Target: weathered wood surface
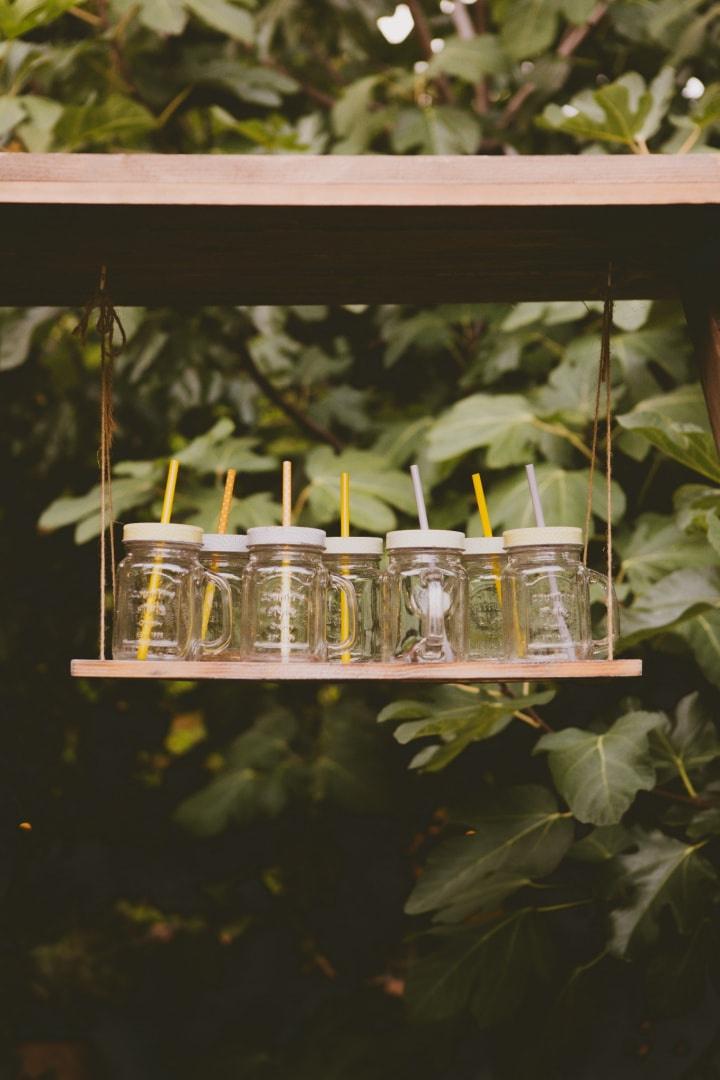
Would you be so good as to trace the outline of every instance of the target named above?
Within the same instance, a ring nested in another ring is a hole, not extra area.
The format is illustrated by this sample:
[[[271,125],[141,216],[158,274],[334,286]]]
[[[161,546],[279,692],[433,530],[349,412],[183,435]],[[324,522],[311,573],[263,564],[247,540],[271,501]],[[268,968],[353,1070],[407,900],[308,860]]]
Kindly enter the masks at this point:
[[[577,678],[583,679],[640,676],[642,672],[642,661],[633,659],[560,662],[470,662],[430,664],[376,663],[355,664],[296,662],[285,663],[212,661],[125,661],[76,659],[71,662],[71,674],[76,677],[95,678],[138,678],[192,680],[217,679],[251,681],[378,681],[450,683],[505,682]]]
[[[99,264],[108,263],[113,297],[120,304],[431,302],[546,299],[589,299],[603,295],[608,259],[613,260],[615,291],[619,297],[656,297],[680,294],[679,279],[696,255],[720,230],[720,162],[715,156],[403,157],[0,154],[0,296],[3,304],[79,304],[96,286]]]

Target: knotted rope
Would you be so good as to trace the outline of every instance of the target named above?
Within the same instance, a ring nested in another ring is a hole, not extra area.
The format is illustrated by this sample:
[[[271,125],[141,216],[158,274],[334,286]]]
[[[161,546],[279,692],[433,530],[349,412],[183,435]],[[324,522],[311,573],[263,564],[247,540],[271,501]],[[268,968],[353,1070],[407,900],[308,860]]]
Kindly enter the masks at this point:
[[[98,312],[96,327],[100,340],[101,354],[100,383],[100,438],[98,452],[98,460],[100,472],[100,539],[99,594],[99,659],[105,660],[107,559],[107,538],[109,532],[110,570],[114,608],[116,594],[115,549],[113,523],[111,451],[115,426],[113,410],[113,374],[114,360],[126,343],[126,334],[107,290],[107,268],[103,265],[101,269],[98,289],[85,306],[79,322],[74,332],[85,346],[91,317],[94,311]],[[121,344],[115,347],[114,336],[116,326],[121,334]]]

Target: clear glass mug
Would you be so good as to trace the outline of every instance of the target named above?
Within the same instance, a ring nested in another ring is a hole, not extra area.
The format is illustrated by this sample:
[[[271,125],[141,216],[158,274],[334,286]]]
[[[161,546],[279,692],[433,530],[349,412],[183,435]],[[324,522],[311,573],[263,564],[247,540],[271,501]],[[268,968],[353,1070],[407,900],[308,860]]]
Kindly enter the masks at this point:
[[[508,561],[502,576],[503,604],[506,642],[511,658],[532,660],[578,660],[604,657],[608,650],[608,639],[593,640],[590,611],[590,587],[599,585],[607,605],[608,583],[606,576],[587,568],[582,560],[582,529],[573,527],[545,527],[507,530],[504,535]],[[619,633],[619,611],[614,591],[611,586],[610,593],[613,617],[613,641]]]
[[[446,662],[463,659],[466,653],[467,633],[467,578],[462,559],[465,538],[463,533],[449,530],[418,529],[389,532],[386,539],[388,562],[384,578],[384,641],[383,654],[385,659],[410,662]]]
[[[248,559],[248,542],[246,536],[238,534],[205,533],[199,560],[205,569],[220,577],[227,583],[231,596],[232,624],[230,641],[222,653],[222,658],[231,661],[241,660],[242,655],[243,593],[243,578]],[[220,634],[223,616],[222,605],[222,595],[216,591],[212,582],[207,582],[203,598],[201,633],[201,643]]]
[[[468,579],[468,636],[467,655],[469,659],[504,659],[506,652],[502,597],[501,575],[506,563],[505,547],[503,537],[478,537],[465,540],[464,563]]]
[[[382,575],[380,564],[383,552],[383,541],[379,537],[326,537],[324,563],[329,572],[350,582],[354,590],[357,602],[357,632],[354,647],[339,655],[335,654],[330,658],[358,662],[372,661],[380,658],[382,646]],[[342,594],[332,588],[328,593],[327,623],[329,640],[336,640],[342,636],[347,616],[343,617],[343,607]]]
[[[244,659],[279,662],[304,661],[321,661],[352,649],[356,641],[357,603],[353,585],[343,577],[328,573],[323,562],[325,535],[324,530],[295,526],[272,526],[248,529],[249,559],[245,574],[243,593],[243,624],[242,647]],[[348,632],[344,640],[328,642],[326,627],[327,588],[342,591],[346,597],[348,616]]]
[[[122,535],[127,553],[118,566],[116,607],[113,615],[113,659],[186,660],[201,655],[211,656],[222,652],[230,640],[232,625],[230,589],[224,580],[201,566],[199,559],[202,537],[202,529],[182,524],[136,523],[125,525]],[[218,591],[221,612],[216,637],[200,642],[204,588],[211,583]]]

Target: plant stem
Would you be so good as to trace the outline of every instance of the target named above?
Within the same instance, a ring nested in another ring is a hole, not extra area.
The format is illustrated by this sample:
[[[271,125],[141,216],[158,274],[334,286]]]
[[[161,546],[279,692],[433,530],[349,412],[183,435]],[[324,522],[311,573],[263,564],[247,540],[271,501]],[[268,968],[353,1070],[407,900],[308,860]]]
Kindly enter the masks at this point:
[[[299,427],[308,434],[328,444],[339,454],[344,448],[345,443],[336,435],[301,410],[284,396],[258,368],[248,350],[243,348],[242,353],[243,362],[250,376],[265,396],[275,404],[282,411]]]

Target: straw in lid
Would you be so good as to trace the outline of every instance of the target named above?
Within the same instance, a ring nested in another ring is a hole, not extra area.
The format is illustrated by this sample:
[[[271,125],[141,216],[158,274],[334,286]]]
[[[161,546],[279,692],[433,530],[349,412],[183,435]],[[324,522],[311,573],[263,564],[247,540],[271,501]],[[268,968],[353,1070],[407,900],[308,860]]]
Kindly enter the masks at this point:
[[[308,546],[323,548],[325,544],[325,534],[324,530],[309,527],[282,526],[274,526],[252,527],[247,530],[247,538],[249,547],[277,545],[285,545]]]
[[[247,551],[248,547],[248,540],[247,536],[241,534],[219,533],[205,533],[203,536],[203,550],[215,552],[231,552],[242,553]]]
[[[382,556],[383,548],[383,542],[381,538],[368,536],[352,536],[348,537],[328,536],[325,541],[326,554],[373,555]]]
[[[157,541],[169,543],[183,543],[201,545],[203,536],[202,529],[191,525],[171,523],[147,522],[126,524],[123,529],[123,542],[144,541]]]
[[[464,547],[465,537],[462,532],[452,530],[434,529],[413,529],[409,530],[397,530],[389,532],[386,537],[386,544],[387,550],[422,548],[449,549],[462,551]]]
[[[582,546],[582,529],[578,527],[560,526],[544,526],[513,529],[504,531],[504,539],[506,548],[510,548],[541,545],[559,545]]]
[[[466,538],[464,550],[466,555],[502,554],[505,550],[505,540],[501,537],[489,536]]]

